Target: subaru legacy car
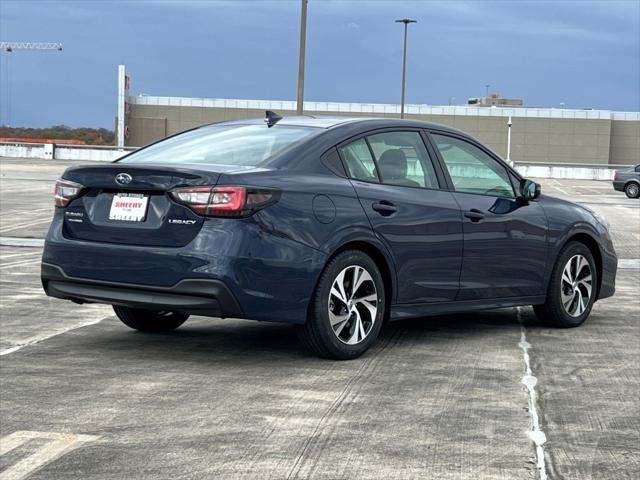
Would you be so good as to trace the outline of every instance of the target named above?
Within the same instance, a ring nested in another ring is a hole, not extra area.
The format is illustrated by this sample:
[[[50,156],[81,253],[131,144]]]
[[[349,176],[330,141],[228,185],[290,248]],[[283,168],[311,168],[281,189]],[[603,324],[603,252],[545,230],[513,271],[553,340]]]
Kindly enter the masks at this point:
[[[574,327],[584,323],[596,301],[614,294],[617,259],[605,219],[585,207],[541,194],[539,184],[523,178],[493,152],[465,133],[440,125],[413,120],[345,118],[281,117],[269,111],[266,120],[240,120],[199,127],[144,147],[112,163],[68,168],[55,186],[55,214],[45,242],[41,277],[46,294],[78,303],[94,302],[111,304],[120,320],[131,328],[145,332],[172,331],[193,315],[294,323],[304,344],[318,356],[337,359],[357,358],[374,343],[385,321],[464,311],[531,305],[540,319],[558,327]]]

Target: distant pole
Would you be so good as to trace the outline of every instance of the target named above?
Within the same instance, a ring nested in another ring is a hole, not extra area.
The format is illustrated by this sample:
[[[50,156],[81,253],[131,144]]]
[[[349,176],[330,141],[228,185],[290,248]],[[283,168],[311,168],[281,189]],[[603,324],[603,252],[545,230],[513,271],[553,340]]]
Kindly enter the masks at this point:
[[[6,97],[5,106],[6,104],[5,111],[6,109],[5,123],[7,126],[11,126],[11,80],[12,78],[10,74],[11,66],[11,56],[7,55],[5,62],[5,99]],[[0,119],[2,116],[2,109],[0,108]],[[0,106],[1,108],[2,104],[0,101]],[[0,92],[0,96],[3,94]]]
[[[489,89],[491,85],[489,84],[485,84],[486,93],[485,98],[488,98],[489,96]]]
[[[404,23],[404,37],[402,75],[401,98],[401,105],[400,118],[404,118],[405,96],[406,74],[406,65],[407,43],[407,39],[408,23],[417,23],[417,21],[412,19],[404,18],[405,19],[395,20],[396,23]]]
[[[308,0],[301,0],[301,16],[300,33],[299,56],[299,68],[298,77],[296,115],[303,115],[304,90],[304,81],[305,61],[306,39],[307,9]]]
[[[125,102],[127,101],[126,94],[126,69],[125,65],[118,65],[118,89],[117,122],[116,134],[117,136],[117,146],[122,149],[125,145]]]
[[[511,152],[511,134],[512,122],[512,118],[510,115],[508,118],[508,124],[507,145],[507,151],[506,160],[509,165],[513,166],[513,163],[510,156]]]

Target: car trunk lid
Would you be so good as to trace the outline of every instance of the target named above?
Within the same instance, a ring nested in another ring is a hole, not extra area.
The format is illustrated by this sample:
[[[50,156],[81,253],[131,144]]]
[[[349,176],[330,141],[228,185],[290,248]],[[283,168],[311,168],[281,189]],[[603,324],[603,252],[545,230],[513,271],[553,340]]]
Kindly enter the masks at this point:
[[[205,220],[187,207],[172,200],[168,192],[176,187],[210,185],[216,184],[223,168],[209,170],[184,166],[139,165],[115,164],[74,167],[66,171],[62,178],[78,183],[84,187],[81,196],[71,201],[65,209],[64,235],[69,238],[101,242],[136,245],[178,247],[186,245],[198,234]]]

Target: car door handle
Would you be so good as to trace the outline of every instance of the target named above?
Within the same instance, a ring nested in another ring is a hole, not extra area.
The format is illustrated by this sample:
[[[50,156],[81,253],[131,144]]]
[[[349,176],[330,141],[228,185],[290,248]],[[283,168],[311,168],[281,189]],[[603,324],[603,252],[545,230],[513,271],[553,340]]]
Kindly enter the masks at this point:
[[[397,212],[397,207],[393,203],[386,201],[381,201],[372,205],[372,209],[384,216],[388,216],[393,214],[393,213]]]
[[[478,222],[483,219],[484,219],[485,215],[480,210],[474,209],[472,209],[464,213],[465,217],[470,219],[473,222]]]

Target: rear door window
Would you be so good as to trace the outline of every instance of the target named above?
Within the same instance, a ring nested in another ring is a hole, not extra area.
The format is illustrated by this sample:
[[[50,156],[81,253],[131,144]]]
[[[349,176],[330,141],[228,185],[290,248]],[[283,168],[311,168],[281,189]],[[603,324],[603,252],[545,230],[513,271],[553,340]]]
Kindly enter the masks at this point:
[[[357,140],[339,148],[340,155],[343,159],[346,168],[350,177],[356,179],[369,182],[379,182],[379,177],[377,169],[366,141],[364,138]]]
[[[367,137],[375,158],[383,183],[402,186],[421,187],[435,189],[439,187],[433,166],[421,136],[418,132],[404,131],[393,131],[372,135]]]

